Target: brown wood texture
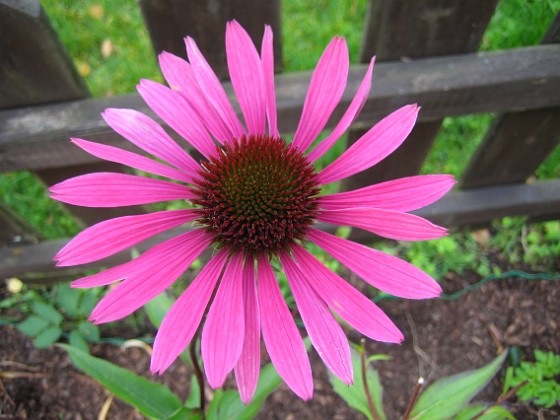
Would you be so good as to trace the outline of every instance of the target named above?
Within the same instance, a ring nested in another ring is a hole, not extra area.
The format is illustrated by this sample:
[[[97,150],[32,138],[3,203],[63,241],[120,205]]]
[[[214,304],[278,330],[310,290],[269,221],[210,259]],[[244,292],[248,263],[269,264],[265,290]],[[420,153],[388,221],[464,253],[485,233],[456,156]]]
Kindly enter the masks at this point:
[[[356,123],[369,125],[402,105],[415,102],[422,104],[420,121],[431,121],[450,115],[458,115],[482,112],[496,112],[537,109],[560,105],[560,45],[544,45],[535,47],[489,53],[459,55],[415,60],[408,62],[390,62],[378,64],[375,69],[374,86]],[[21,169],[46,169],[95,162],[96,160],[69,143],[68,138],[72,136],[119,145],[125,144],[98,116],[105,107],[127,107],[149,112],[137,94],[120,97],[92,99],[21,109],[0,111],[0,172]],[[278,117],[281,132],[288,135],[297,127],[310,76],[309,72],[278,75],[277,81]],[[365,72],[365,66],[355,66],[350,72],[348,88],[327,127],[333,127],[351,100]],[[226,89],[231,92],[230,85],[226,83]]]
[[[560,108],[545,110],[540,110],[506,114],[497,119],[490,128],[465,171],[460,184],[462,188],[475,188],[488,186],[523,182],[534,173],[537,168],[560,142]]]
[[[4,203],[0,202],[0,247],[9,245],[20,244],[38,243],[40,239],[39,235],[28,223],[15,213],[7,206]]]
[[[25,2],[14,1],[0,4],[0,109],[73,99],[81,98],[89,94],[81,78],[79,77],[38,1],[30,0]]]
[[[545,110],[510,113],[497,117],[469,163],[462,177],[461,184],[462,188],[471,188],[512,183],[523,182],[534,173],[539,166],[560,142],[560,107]],[[560,13],[558,13],[544,37],[542,43],[560,43]]]
[[[560,216],[560,180],[544,181],[529,185],[525,184],[484,188],[473,190],[451,192],[439,201],[415,213],[432,221],[447,226],[455,226],[462,227],[487,223],[496,218],[518,215],[539,217],[544,220]],[[43,273],[44,278],[56,271],[57,276],[76,273],[76,267],[54,269],[51,259],[68,240],[45,241],[36,245],[23,245],[0,248],[0,277],[17,276],[27,277],[28,273]],[[122,263],[130,259],[130,253],[123,252],[105,260],[87,265],[86,268],[97,268]],[[178,229],[156,236],[136,246],[141,253],[157,243],[184,231],[184,229]],[[377,237],[370,233],[360,230],[356,230],[355,240],[368,244]],[[320,228],[332,232],[334,227],[320,224]]]
[[[185,46],[183,38],[188,35],[194,38],[206,58],[221,78],[227,78],[228,74],[227,69],[225,51],[225,38],[224,29],[227,21],[234,19],[240,22],[249,33],[256,45],[260,47],[265,24],[270,24],[274,32],[274,43],[275,67],[278,72],[282,65],[280,17],[280,0],[212,0],[208,1],[192,0],[138,0],[156,52],[167,51],[186,58]]]
[[[471,0],[467,1],[421,0],[414,1],[400,0],[370,0],[361,53],[361,61],[368,61],[373,54],[380,60],[398,60],[404,58],[418,58],[476,51],[497,4],[498,0]]]
[[[472,52],[477,50],[485,30],[493,14],[497,0],[456,1],[424,0],[411,2],[404,0],[370,0],[361,53],[361,62],[368,62],[374,54],[379,61],[397,60]],[[342,188],[348,190],[376,182],[417,174],[430,150],[441,124],[441,120],[417,124],[403,145],[393,154],[369,170],[345,181]],[[364,134],[365,130],[354,130],[349,133],[348,144],[352,144]],[[421,106],[426,105],[419,100]]]

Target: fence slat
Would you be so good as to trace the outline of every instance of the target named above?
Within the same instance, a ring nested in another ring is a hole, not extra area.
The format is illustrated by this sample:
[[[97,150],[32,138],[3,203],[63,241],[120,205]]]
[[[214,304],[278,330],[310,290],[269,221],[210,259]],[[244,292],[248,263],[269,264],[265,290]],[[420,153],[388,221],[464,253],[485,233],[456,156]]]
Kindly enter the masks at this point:
[[[510,113],[497,117],[469,163],[463,175],[461,182],[462,188],[472,188],[502,184],[523,182],[534,173],[537,168],[560,142],[560,107],[546,110]],[[560,43],[560,13],[558,13],[542,41],[543,44],[552,43]]]
[[[376,66],[375,84],[357,121],[368,125],[400,106],[412,102],[423,103],[420,121],[430,121],[449,115],[545,108],[560,105],[560,45],[545,45],[535,47],[480,54],[471,54],[415,60],[410,62],[386,62]],[[0,172],[21,169],[42,169],[91,162],[96,160],[70,144],[67,138],[74,136],[119,145],[125,144],[100,120],[99,113],[107,107],[128,107],[148,112],[144,102],[135,94],[122,97],[90,99],[61,104],[0,111]],[[279,75],[277,79],[278,118],[280,131],[285,134],[295,131],[298,123],[309,77],[308,71],[294,74]],[[351,68],[348,89],[328,126],[332,127],[348,105],[365,72],[364,65]]]
[[[0,108],[34,105],[40,103],[49,103],[88,97],[89,93],[83,81],[79,76],[38,1],[31,0],[26,2],[0,3],[0,10],[0,70]],[[106,170],[107,163],[90,163],[77,167],[73,161],[66,164],[58,164],[59,168],[54,170],[26,165],[18,169],[35,169],[38,177],[48,185],[70,177],[85,173]],[[71,206],[67,206],[70,212],[85,224],[92,224],[113,215],[121,215],[142,212],[142,207],[130,207],[117,212],[104,209],[94,210]],[[34,120],[28,116],[21,127],[16,127],[15,135],[23,135],[26,127],[35,125],[36,129],[41,130],[49,124],[58,124],[62,121]],[[124,172],[125,167],[117,165],[109,165],[114,172]],[[29,107],[19,110],[26,114]],[[55,158],[60,162],[64,155]],[[68,136],[64,141],[68,144]]]
[[[31,0],[24,2],[0,3],[0,109],[64,100],[81,98],[88,95],[87,88],[77,73],[40,5],[38,0]]]
[[[15,213],[7,206],[4,203],[0,202],[0,247],[5,245],[38,243],[41,238],[39,234],[24,220]]]
[[[472,52],[477,50],[485,30],[493,14],[497,0],[486,0],[447,2],[432,0],[426,0],[411,2],[404,0],[371,0],[369,6],[361,54],[361,62],[368,62],[374,54],[379,61],[397,60]],[[423,124],[417,124],[405,143],[393,154],[373,168],[350,179],[344,184],[343,189],[354,189],[370,183],[411,175],[418,173],[429,151],[442,121],[431,121]],[[364,134],[365,130],[356,130],[349,133],[348,144],[352,144]],[[420,101],[421,106],[426,105]]]
[[[228,75],[225,54],[225,38],[224,31],[226,22],[233,19],[238,20],[249,33],[256,45],[260,46],[265,24],[271,25],[275,35],[274,40],[275,68],[279,71],[282,65],[280,20],[280,0],[231,0],[211,1],[187,0],[140,0],[139,3],[151,37],[155,52],[167,51],[186,58],[185,47],[183,39],[186,35],[193,37],[209,62],[220,77],[225,79]]]

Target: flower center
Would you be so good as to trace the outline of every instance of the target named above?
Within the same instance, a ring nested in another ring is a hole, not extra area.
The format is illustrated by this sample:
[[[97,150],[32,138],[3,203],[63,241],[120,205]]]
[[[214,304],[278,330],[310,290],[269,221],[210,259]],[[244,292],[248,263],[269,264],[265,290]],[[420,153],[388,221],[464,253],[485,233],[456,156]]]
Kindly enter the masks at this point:
[[[308,226],[313,222],[317,213],[319,187],[314,169],[306,157],[296,148],[287,145],[283,139],[260,135],[251,135],[234,141],[218,148],[218,154],[202,164],[196,199],[191,201],[200,206],[197,210],[200,214],[198,222],[216,235],[214,242],[219,246],[229,245],[236,249],[242,249],[249,253],[275,252],[281,249],[288,249],[290,244],[297,239],[302,239]]]

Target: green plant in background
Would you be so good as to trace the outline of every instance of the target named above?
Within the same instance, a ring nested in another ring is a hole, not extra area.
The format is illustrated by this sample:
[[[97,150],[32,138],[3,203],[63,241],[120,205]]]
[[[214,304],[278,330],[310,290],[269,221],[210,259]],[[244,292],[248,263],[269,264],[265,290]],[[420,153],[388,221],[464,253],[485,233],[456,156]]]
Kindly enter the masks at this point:
[[[67,284],[59,284],[43,296],[35,291],[27,291],[19,300],[26,303],[21,307],[15,306],[17,299],[2,302],[6,308],[10,306],[23,312],[24,319],[17,324],[17,328],[26,335],[33,337],[35,347],[44,348],[56,343],[62,338],[66,338],[71,345],[85,352],[89,352],[89,343],[97,343],[100,339],[99,328],[91,323],[87,319],[99,297],[99,291],[92,289],[73,289]]]
[[[504,387],[504,393],[518,386],[523,385],[516,392],[517,397],[521,400],[526,402],[530,402],[535,405],[550,408],[560,402],[560,383],[557,381],[560,376],[560,356],[552,352],[544,352],[536,349],[534,352],[535,362],[522,361],[518,365],[508,367],[505,378]]]
[[[420,392],[423,381],[421,377],[402,418],[406,420],[443,420],[452,418],[465,420],[474,418],[478,415],[483,419],[489,420],[496,419],[514,418],[508,411],[497,402],[485,404],[478,403],[470,404],[471,399],[479,393],[489,382],[499,370],[508,352],[504,352],[487,365],[481,368],[441,378]],[[363,345],[354,345],[352,355],[354,374],[354,384],[348,387],[331,374],[330,378],[334,389],[346,402],[351,407],[361,412],[370,420],[383,420],[387,418],[382,406],[382,396],[383,390],[379,375],[371,363],[376,361],[389,359],[384,355],[374,355],[367,357]]]

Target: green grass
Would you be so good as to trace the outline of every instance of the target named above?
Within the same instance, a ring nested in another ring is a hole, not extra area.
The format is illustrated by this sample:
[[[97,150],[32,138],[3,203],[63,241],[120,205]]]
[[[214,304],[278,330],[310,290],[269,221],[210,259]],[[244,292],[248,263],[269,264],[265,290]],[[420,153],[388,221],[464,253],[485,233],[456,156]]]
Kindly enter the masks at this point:
[[[137,2],[132,0],[117,2],[109,0],[43,0],[42,4],[68,52],[93,95],[99,97],[133,92],[140,78],[162,81]],[[314,67],[324,48],[335,34],[347,38],[352,63],[357,63],[367,5],[367,0],[321,1],[283,0],[282,5],[284,72],[310,69]],[[481,50],[487,51],[538,44],[550,22],[560,8],[560,0],[502,0],[483,39]],[[74,235],[79,228],[59,204],[48,198],[43,187],[27,172],[0,174],[0,198],[23,216],[48,239]],[[446,118],[423,169],[422,173],[449,173],[459,176],[493,119],[492,115],[468,116]],[[467,253],[464,261],[455,261],[457,269],[480,265],[483,251],[467,233],[446,240],[394,248],[392,252],[403,253],[421,266],[422,255],[431,256]],[[556,178],[560,176],[560,148],[556,149],[536,173],[538,178]],[[496,222],[499,239],[493,245],[508,247],[508,239],[526,228],[522,221],[510,226],[503,222]],[[550,230],[555,231],[553,225],[538,225],[529,232],[536,232],[531,238],[537,243],[531,245],[541,253],[546,253],[541,245],[551,238]],[[343,142],[333,152],[319,162],[322,167],[342,152]],[[449,268],[441,265],[426,269],[439,273]]]

